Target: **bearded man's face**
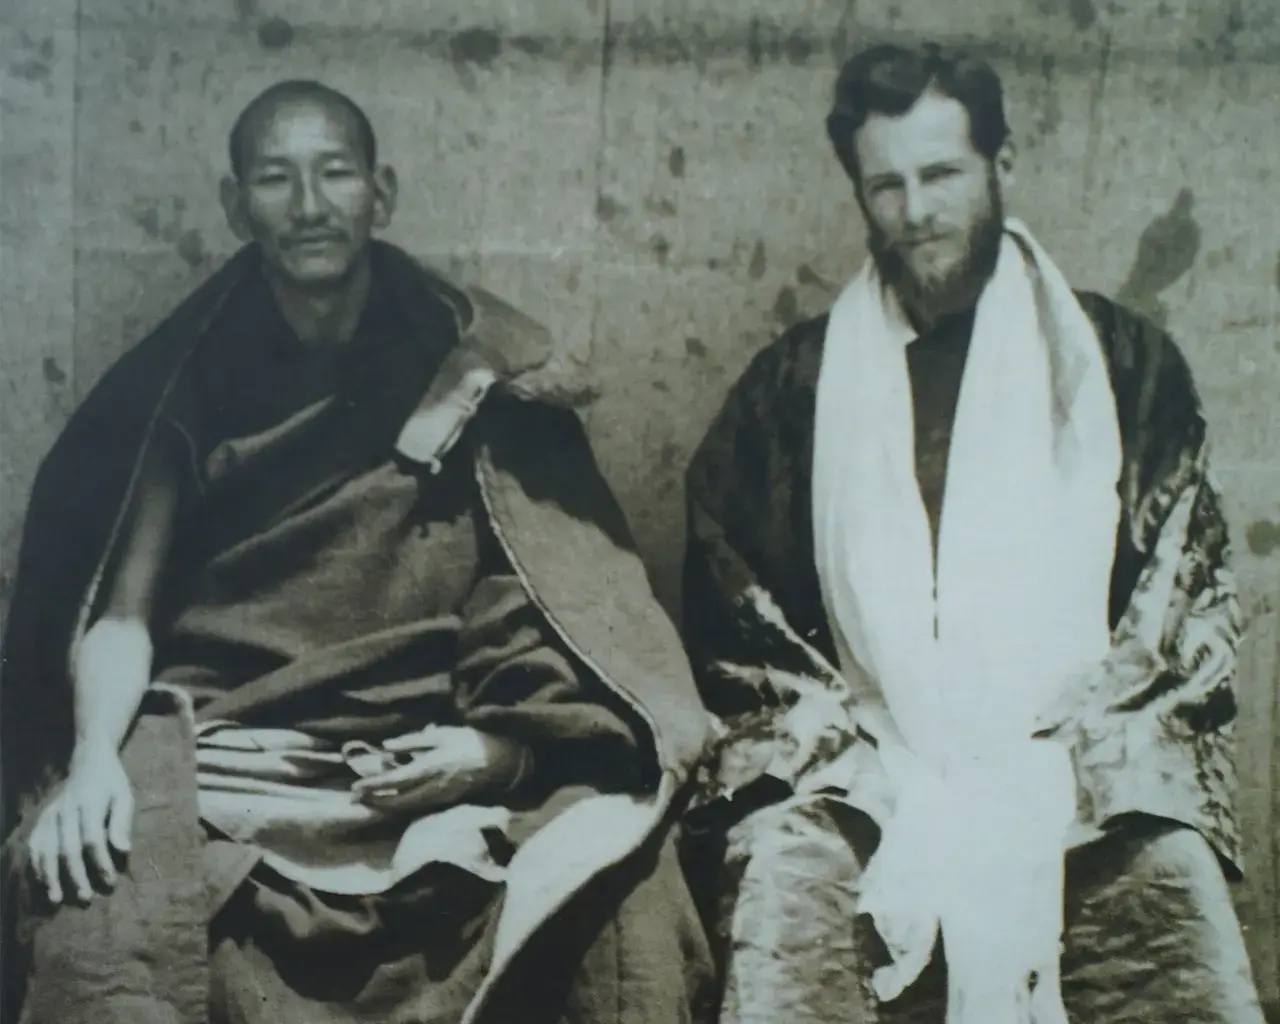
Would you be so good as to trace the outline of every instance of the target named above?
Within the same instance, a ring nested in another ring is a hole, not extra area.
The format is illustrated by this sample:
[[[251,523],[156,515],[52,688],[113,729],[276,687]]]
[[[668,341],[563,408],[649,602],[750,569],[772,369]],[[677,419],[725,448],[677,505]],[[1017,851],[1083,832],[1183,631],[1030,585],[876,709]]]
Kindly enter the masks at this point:
[[[975,302],[996,267],[1003,227],[1001,188],[995,162],[977,151],[972,144],[968,112],[958,100],[930,92],[902,116],[871,115],[857,131],[854,141],[858,170],[858,196],[868,227],[869,248],[885,280],[894,288],[909,311],[927,321],[962,309]]]

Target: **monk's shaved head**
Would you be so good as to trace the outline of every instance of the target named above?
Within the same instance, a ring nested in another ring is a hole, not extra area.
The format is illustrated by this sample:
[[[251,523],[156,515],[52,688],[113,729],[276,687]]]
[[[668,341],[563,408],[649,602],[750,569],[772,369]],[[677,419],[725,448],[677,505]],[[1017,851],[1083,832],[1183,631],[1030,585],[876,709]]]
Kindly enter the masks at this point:
[[[367,170],[373,170],[377,165],[377,144],[371,122],[360,106],[348,96],[315,80],[287,80],[270,86],[249,103],[236,119],[229,136],[229,155],[232,171],[237,179],[242,179],[251,157],[256,134],[277,110],[293,104],[309,103],[326,108],[348,122],[352,132],[352,141],[367,164]]]
[[[237,118],[229,139],[230,172],[220,184],[220,196],[229,227],[240,241],[259,245],[265,271],[275,283],[312,294],[342,290],[357,276],[367,273],[372,234],[388,225],[395,207],[396,181],[393,168],[379,164],[374,133],[367,115],[349,96],[314,80],[289,80],[276,83],[257,96]]]

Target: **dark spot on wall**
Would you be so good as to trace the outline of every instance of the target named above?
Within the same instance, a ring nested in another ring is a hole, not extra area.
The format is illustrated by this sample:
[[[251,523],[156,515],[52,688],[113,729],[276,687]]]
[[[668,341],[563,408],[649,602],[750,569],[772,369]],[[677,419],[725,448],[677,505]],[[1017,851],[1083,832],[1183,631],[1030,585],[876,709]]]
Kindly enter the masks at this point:
[[[129,126],[130,133],[139,134],[143,133],[144,127],[140,120],[136,119],[131,119]]]
[[[10,65],[10,71],[14,76],[27,81],[38,82],[49,78],[51,70],[47,62],[35,59],[30,59]]]
[[[661,467],[666,470],[670,470],[675,468],[679,459],[681,454],[681,447],[675,443],[670,441],[665,441],[661,446],[658,458],[658,462]]]
[[[1148,98],[1153,106],[1161,107],[1167,104],[1169,100],[1169,82],[1163,77],[1150,78],[1145,89]]]
[[[1239,41],[1247,26],[1241,0],[1235,0],[1228,11],[1225,25],[1212,46],[1212,50],[1227,64],[1233,64],[1239,56]],[[1247,79],[1240,91],[1247,93],[1248,87]]]
[[[518,51],[530,56],[538,56],[544,53],[546,46],[545,42],[535,37],[522,35],[511,38],[510,42],[511,46]]]
[[[483,140],[479,134],[475,132],[468,131],[465,135],[465,139],[469,147],[473,149],[477,149],[481,148]]]
[[[836,287],[833,283],[820,276],[809,264],[802,264],[797,269],[796,278],[798,283],[805,286],[814,287],[827,292],[834,292]]]
[[[496,32],[490,29],[476,27],[455,34],[450,41],[451,58],[457,63],[462,64],[473,63],[487,68],[499,56],[502,46],[502,41]]]
[[[1056,79],[1056,60],[1052,54],[1047,54],[1042,58],[1041,69],[1044,80],[1044,101],[1037,127],[1042,135],[1051,135],[1057,131],[1063,121],[1060,93]]]
[[[65,383],[67,379],[67,375],[62,369],[53,357],[45,357],[42,364],[43,375],[46,381],[55,385],[61,385]]]
[[[620,24],[611,20],[610,29],[618,32],[616,36],[612,32],[606,39],[606,57],[613,58],[609,43],[615,40],[630,54],[647,62],[658,65],[684,64],[692,61],[700,62],[701,56],[693,39],[695,32],[672,33],[665,25],[656,24],[650,18],[642,16]]]
[[[579,269],[575,267],[569,273],[566,279],[566,290],[571,294],[575,294],[579,291],[581,284],[581,274]]]
[[[1267,557],[1280,549],[1280,522],[1262,520],[1251,523],[1246,532],[1246,539],[1251,552],[1261,557]]]
[[[686,354],[691,357],[699,359],[707,358],[708,350],[706,345],[699,337],[687,337],[685,341]]]
[[[1230,318],[1224,321],[1222,325],[1225,330],[1249,330],[1270,327],[1273,320],[1267,316],[1250,316],[1246,317]]]
[[[1210,269],[1217,269],[1222,266],[1233,262],[1235,258],[1235,251],[1233,246],[1228,245],[1222,248],[1212,251],[1206,255],[1206,266]]]
[[[201,233],[195,229],[189,229],[182,234],[178,240],[176,248],[179,256],[193,269],[203,264],[207,257],[207,252]]]
[[[257,0],[234,0],[234,3],[237,16],[243,21],[247,21],[252,19],[257,14],[258,6]]]
[[[650,248],[660,266],[664,266],[667,264],[671,248],[671,244],[665,236],[658,234],[650,241]]]
[[[668,157],[668,168],[671,175],[676,178],[683,178],[685,174],[686,166],[685,152],[683,147],[676,145],[670,151]]]
[[[670,393],[670,386],[667,382],[660,380],[655,380],[651,382],[651,386],[653,389],[663,393]]]
[[[674,202],[665,198],[646,197],[644,204],[645,208],[650,212],[661,217],[673,217],[677,212],[677,208]]]
[[[126,48],[129,59],[140,74],[147,74],[153,66],[156,56],[154,42],[146,37],[131,36],[126,38]]]
[[[1228,13],[1226,29],[1226,34],[1237,35],[1245,31],[1248,27],[1242,0],[1235,0]]]
[[[25,59],[15,61],[9,65],[9,70],[14,76],[30,82],[46,81],[46,96],[50,92],[47,80],[51,75],[51,64],[55,55],[54,41],[52,37],[45,37],[38,42],[24,31],[20,38],[20,44],[26,53]]]
[[[1097,21],[1097,11],[1092,0],[1068,0],[1068,8],[1070,16],[1078,29],[1083,30],[1091,28]]]
[[[783,48],[787,58],[793,65],[803,65],[811,59],[816,49],[815,43],[800,32],[793,32],[786,39]]]
[[[714,257],[706,259],[706,264],[707,269],[715,271],[721,269],[723,265],[723,261]]]
[[[606,194],[602,193],[597,196],[596,211],[596,216],[599,221],[607,224],[615,220],[620,213],[624,212],[625,208],[617,201]]]
[[[1093,26],[1097,21],[1098,13],[1092,0],[1037,0],[1036,7],[1039,13],[1046,15],[1055,15],[1064,13],[1068,15],[1077,29],[1084,30]]]
[[[155,204],[147,204],[134,211],[132,219],[141,227],[148,236],[157,240],[161,234],[159,212]]]
[[[278,51],[288,48],[295,39],[295,31],[292,25],[285,19],[278,17],[272,17],[261,23],[258,28],[257,37],[261,46],[270,51]]]
[[[796,292],[790,287],[783,287],[779,292],[773,307],[773,313],[775,320],[785,328],[793,326],[800,321],[801,317]]]
[[[747,43],[747,56],[750,67],[757,70],[763,63],[763,57],[762,26],[759,17],[751,19],[748,32]]]
[[[1200,248],[1202,230],[1192,214],[1194,195],[1190,188],[1182,188],[1169,210],[1150,222],[1139,238],[1135,260],[1117,295],[1117,300],[1163,325],[1168,313],[1159,296],[1193,268]]]
[[[753,248],[748,268],[748,272],[751,279],[758,280],[763,277],[767,269],[767,254],[763,240],[758,240]]]

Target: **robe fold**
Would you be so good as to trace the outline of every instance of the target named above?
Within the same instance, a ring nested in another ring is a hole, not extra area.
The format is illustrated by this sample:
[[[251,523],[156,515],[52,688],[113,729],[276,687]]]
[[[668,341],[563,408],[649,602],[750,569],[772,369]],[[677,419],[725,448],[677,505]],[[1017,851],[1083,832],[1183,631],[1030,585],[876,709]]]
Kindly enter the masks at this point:
[[[6,806],[10,889],[23,911],[7,918],[6,1011],[24,1001],[22,1021],[334,1022],[508,1020],[517,979],[538,976],[555,996],[527,1008],[533,1019],[651,1021],[689,1017],[705,984],[701,935],[670,846],[673,815],[709,732],[676,632],[655,601],[620,510],[595,464],[571,399],[582,391],[539,327],[485,293],[459,290],[392,247],[376,244],[370,309],[346,351],[302,353],[268,298],[252,247],[244,250],[113,368],[89,396],[41,468],[28,513],[2,679]],[[139,495],[139,468],[152,445],[182,454],[183,484],[174,540],[156,608],[170,613],[155,633],[155,682],[122,753],[137,799],[134,849],[122,888],[84,908],[43,909],[22,878],[21,838],[69,756],[72,650],[102,608],[119,564],[121,521]],[[326,885],[406,821],[353,819],[343,747],[452,723],[512,737],[533,751],[532,769],[513,789],[407,823],[419,846],[407,868],[375,885]],[[219,730],[284,730],[307,741],[290,756],[218,745]],[[484,821],[460,856],[440,851],[467,838],[466,821]],[[483,394],[472,391],[477,365],[496,382]],[[464,822],[429,842],[434,819]],[[637,985],[664,993],[657,1001],[632,997]]]
[[[878,1010],[870,997],[850,1003],[839,992],[865,994],[876,951],[850,944],[849,924],[821,932],[836,903],[848,910],[875,839],[854,843],[840,829],[872,832],[892,815],[895,797],[871,739],[854,725],[854,714],[884,714],[884,697],[864,683],[841,681],[815,570],[811,485],[815,398],[827,317],[798,325],[758,355],[738,381],[695,454],[687,474],[688,538],[684,571],[684,636],[704,700],[719,720],[718,748],[702,771],[689,825],[700,834],[697,881],[727,962],[726,1023],[788,1018],[815,1022],[891,1019],[920,996],[914,989]],[[1185,858],[1174,873],[1191,894],[1167,903],[1169,933],[1160,950],[1215,949],[1197,977],[1208,984],[1205,1021],[1259,1020],[1249,966],[1225,884],[1242,870],[1234,806],[1235,661],[1242,625],[1231,569],[1221,497],[1209,468],[1206,426],[1187,364],[1168,335],[1099,295],[1077,294],[1103,345],[1122,441],[1121,507],[1110,593],[1111,650],[1099,670],[1062,691],[1040,719],[1038,735],[1064,743],[1073,761],[1079,801],[1072,848],[1086,852],[1119,830],[1174,824],[1213,855]],[[943,444],[947,410],[917,410],[922,494],[930,511],[941,502]],[[1155,980],[1132,998],[1153,1019],[1176,1019],[1187,990]],[[1068,1003],[1080,1021],[1148,1019],[1114,1012],[1114,993],[1068,994]],[[945,366],[964,350],[962,337],[910,357]],[[823,825],[821,843],[790,842],[829,807],[836,820]],[[936,373],[930,402],[954,401],[955,374]],[[1107,984],[1126,986],[1126,965],[1118,962]],[[785,921],[814,925],[792,933]]]

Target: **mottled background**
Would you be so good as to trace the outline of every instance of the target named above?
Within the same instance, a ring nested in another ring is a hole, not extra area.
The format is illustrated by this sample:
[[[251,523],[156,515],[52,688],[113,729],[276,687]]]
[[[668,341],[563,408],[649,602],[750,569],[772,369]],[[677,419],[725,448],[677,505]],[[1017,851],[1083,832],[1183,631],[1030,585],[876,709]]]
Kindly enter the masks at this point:
[[[663,597],[674,610],[682,528],[680,477],[692,446],[746,360],[789,322],[820,311],[862,257],[862,231],[847,184],[827,150],[821,124],[836,62],[863,41],[923,36],[974,41],[1006,75],[1022,164],[1012,202],[1078,284],[1111,292],[1172,327],[1195,368],[1216,435],[1218,466],[1237,530],[1239,565],[1254,626],[1242,668],[1242,804],[1252,876],[1240,899],[1264,991],[1277,998],[1277,657],[1280,550],[1280,418],[1271,409],[1280,381],[1276,102],[1280,89],[1280,3],[1260,0],[650,0],[0,0],[0,255],[0,382],[0,585],[8,595],[24,498],[40,455],[102,369],[233,248],[215,200],[228,129],[237,110],[259,89],[280,76],[320,76],[365,103],[404,185],[393,240],[490,286],[552,325],[592,360],[606,388],[589,421],[604,466],[628,508]]]

